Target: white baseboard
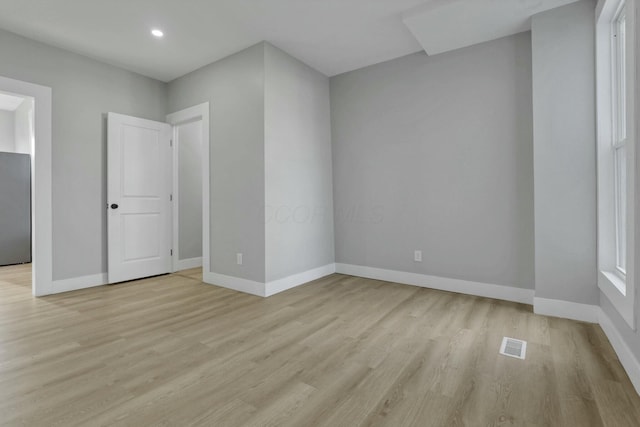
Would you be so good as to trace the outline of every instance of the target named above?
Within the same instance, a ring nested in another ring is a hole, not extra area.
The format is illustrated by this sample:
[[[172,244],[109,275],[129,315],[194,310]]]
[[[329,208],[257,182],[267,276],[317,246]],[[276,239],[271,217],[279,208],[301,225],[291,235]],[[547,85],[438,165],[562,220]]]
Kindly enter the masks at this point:
[[[559,300],[534,297],[534,313],[549,316],[569,319],[592,323],[598,323],[599,319],[598,311],[599,307],[595,305],[589,305]]]
[[[91,275],[68,279],[58,280],[53,281],[51,294],[55,294],[100,286],[104,285],[108,283],[108,277],[107,273],[100,273],[102,274]]]
[[[323,277],[327,276],[336,272],[336,265],[332,263],[324,266],[293,275],[280,279],[268,282],[265,285],[265,296],[268,297],[287,290],[304,284]]]
[[[336,272],[344,274],[422,287],[503,300],[533,305],[534,294],[534,290],[455,279],[391,270],[382,269],[370,267],[337,263],[336,266]]]
[[[598,312],[599,324],[605,333],[618,357],[622,365],[629,377],[637,393],[640,395],[640,363],[634,354],[625,342],[623,338],[606,313],[598,306]]]
[[[325,276],[335,273],[335,264],[331,264],[317,268],[266,283],[259,282],[216,273],[207,272],[203,272],[203,276],[204,282],[210,284],[262,297],[267,297],[301,285]]]
[[[265,284],[260,282],[250,280],[211,272],[203,272],[203,281],[208,284],[222,287],[233,290],[258,296],[265,297]]]
[[[175,271],[180,271],[194,268],[201,267],[203,263],[202,262],[202,257],[196,257],[198,258],[193,258],[181,260],[177,260],[176,263],[175,267]]]

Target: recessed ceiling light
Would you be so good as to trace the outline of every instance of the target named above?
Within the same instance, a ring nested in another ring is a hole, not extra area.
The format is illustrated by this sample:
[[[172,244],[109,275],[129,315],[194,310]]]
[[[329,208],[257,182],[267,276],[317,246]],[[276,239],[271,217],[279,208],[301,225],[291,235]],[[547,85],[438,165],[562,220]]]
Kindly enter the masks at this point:
[[[158,29],[153,29],[152,28],[151,33],[154,37],[161,38],[164,36],[164,32]]]

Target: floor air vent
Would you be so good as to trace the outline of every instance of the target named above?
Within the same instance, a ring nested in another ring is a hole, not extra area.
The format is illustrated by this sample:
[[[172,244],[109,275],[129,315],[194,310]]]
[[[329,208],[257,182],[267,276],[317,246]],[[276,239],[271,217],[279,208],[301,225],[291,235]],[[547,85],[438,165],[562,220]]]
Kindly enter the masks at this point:
[[[507,356],[516,358],[521,359],[525,359],[526,353],[526,348],[527,344],[526,341],[519,340],[514,338],[504,337],[501,346],[500,350],[500,354]]]

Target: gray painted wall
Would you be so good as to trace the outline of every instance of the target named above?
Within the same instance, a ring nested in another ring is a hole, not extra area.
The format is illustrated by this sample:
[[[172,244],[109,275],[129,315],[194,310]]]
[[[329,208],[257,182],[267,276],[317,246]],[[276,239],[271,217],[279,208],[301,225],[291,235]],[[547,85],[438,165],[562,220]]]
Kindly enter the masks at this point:
[[[0,152],[15,152],[15,113],[12,111],[0,110]]]
[[[210,162],[211,167],[210,210],[211,243],[210,254],[210,264],[213,272],[260,282],[265,282],[265,235],[264,138],[264,45],[259,44],[172,81],[168,86],[168,112],[175,112],[205,102],[210,102]],[[236,265],[236,252],[244,253],[243,265]]]
[[[587,304],[597,304],[599,297],[596,272],[596,175],[595,88],[594,1],[586,0],[533,16],[532,25],[534,145],[535,194],[535,253],[536,297],[563,300]]]
[[[53,166],[53,277],[57,280],[107,272],[106,205],[106,131],[105,114],[110,111],[164,122],[166,110],[166,84],[148,78],[0,30],[0,50],[2,57],[0,64],[0,75],[51,87],[53,107]]]
[[[266,281],[271,281],[326,265],[334,262],[332,171],[329,79],[325,76],[270,44],[265,44],[265,145],[266,233]]]
[[[525,288],[534,288],[533,156],[532,152],[531,61],[530,33],[522,34],[432,57],[420,53],[331,78],[331,110],[333,149],[336,262],[345,263]],[[412,256],[415,249],[423,250],[423,263],[415,263]]]
[[[179,256],[181,260],[202,257],[202,167],[202,120],[177,126],[178,154],[179,216]]]

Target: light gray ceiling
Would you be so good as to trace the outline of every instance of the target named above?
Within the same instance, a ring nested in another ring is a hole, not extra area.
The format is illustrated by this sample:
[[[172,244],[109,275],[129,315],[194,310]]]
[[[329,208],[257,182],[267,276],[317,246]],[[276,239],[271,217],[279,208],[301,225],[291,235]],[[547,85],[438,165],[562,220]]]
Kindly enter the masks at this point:
[[[427,54],[432,55],[449,51],[511,35],[531,29],[531,16],[541,12],[575,2],[575,0],[431,0],[413,10],[404,13],[404,22],[419,41]]]
[[[325,74],[331,76],[423,50],[429,53],[438,53],[526,30],[530,14],[576,0],[0,0],[0,28],[137,72],[164,81],[168,81],[264,40],[270,42]],[[166,36],[162,39],[154,39],[150,34],[151,28],[161,28]]]
[[[333,75],[419,51],[421,47],[402,22],[402,12],[421,4],[425,0],[0,0],[0,28],[85,55],[165,81],[171,80],[265,39],[327,75]],[[162,40],[155,39],[149,34],[152,27],[161,28],[166,35]]]

